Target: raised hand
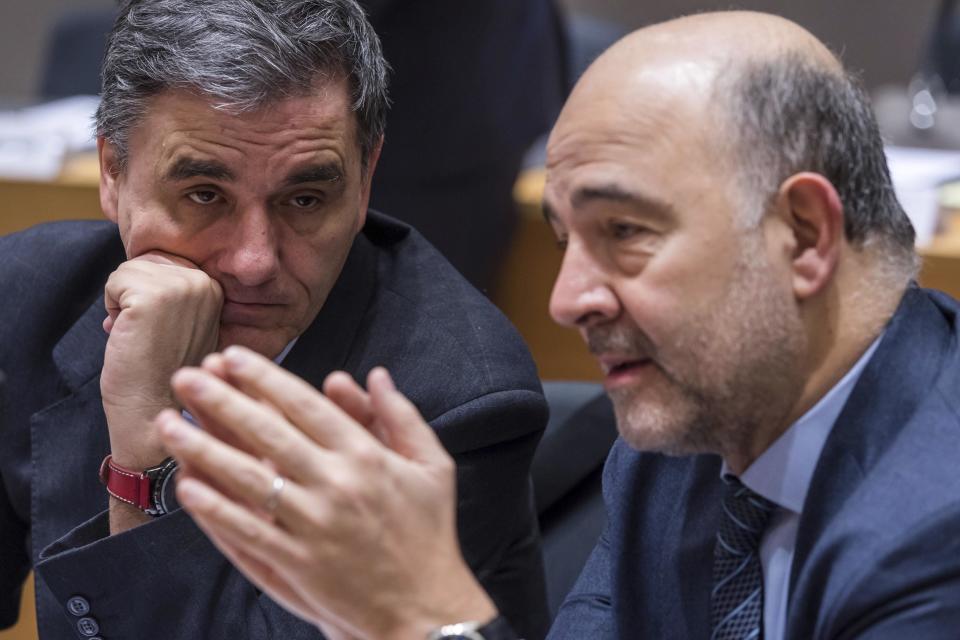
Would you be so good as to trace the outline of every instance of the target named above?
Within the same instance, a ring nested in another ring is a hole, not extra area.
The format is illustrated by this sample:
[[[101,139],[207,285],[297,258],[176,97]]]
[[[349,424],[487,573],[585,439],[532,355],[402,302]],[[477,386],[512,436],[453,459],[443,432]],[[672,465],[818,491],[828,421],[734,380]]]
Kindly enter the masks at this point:
[[[425,637],[429,629],[447,622],[491,619],[496,611],[462,559],[456,535],[454,464],[432,431],[382,368],[372,371],[368,380],[369,396],[342,373],[329,378],[324,388],[338,403],[246,348],[230,347],[223,356],[211,356],[203,369],[183,369],[172,380],[177,397],[215,434],[228,434],[240,446],[233,446],[185,422],[171,410],[158,417],[164,442],[184,467],[177,489],[182,504],[225,554],[254,582],[293,612],[337,633],[376,639]]]

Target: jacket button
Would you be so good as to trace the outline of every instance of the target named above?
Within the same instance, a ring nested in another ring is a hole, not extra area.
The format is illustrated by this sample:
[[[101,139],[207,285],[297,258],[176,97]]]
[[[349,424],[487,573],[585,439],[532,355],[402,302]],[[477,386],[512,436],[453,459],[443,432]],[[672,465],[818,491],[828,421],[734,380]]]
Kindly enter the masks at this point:
[[[99,626],[96,620],[91,617],[85,617],[79,619],[77,623],[77,628],[80,634],[85,637],[91,638],[97,635],[99,631]]]
[[[80,596],[72,596],[67,603],[67,607],[70,613],[78,617],[83,616],[90,612],[89,602],[84,598]]]

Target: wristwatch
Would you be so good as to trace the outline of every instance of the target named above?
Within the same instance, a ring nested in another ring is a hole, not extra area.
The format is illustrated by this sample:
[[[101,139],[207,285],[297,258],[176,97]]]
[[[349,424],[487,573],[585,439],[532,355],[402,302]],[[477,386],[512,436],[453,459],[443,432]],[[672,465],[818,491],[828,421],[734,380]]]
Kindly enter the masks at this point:
[[[426,640],[504,640],[516,638],[503,616],[498,616],[491,621],[486,623],[471,621],[441,626],[429,633]]]
[[[161,516],[179,508],[175,493],[175,478],[178,466],[174,458],[168,458],[158,465],[142,471],[135,471],[122,467],[114,462],[109,454],[102,462],[99,472],[100,481],[106,486],[109,495],[138,508],[148,515],[155,517]]]

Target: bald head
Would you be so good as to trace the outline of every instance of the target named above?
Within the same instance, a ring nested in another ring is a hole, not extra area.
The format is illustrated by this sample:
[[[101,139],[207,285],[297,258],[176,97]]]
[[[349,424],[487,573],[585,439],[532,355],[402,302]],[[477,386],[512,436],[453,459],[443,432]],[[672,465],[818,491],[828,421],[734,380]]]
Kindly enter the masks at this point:
[[[680,18],[646,27],[627,35],[608,49],[585,73],[575,89],[571,99],[584,92],[592,93],[608,83],[620,84],[654,76],[664,76],[671,80],[679,79],[688,82],[691,88],[705,88],[723,72],[760,61],[776,59],[791,54],[806,60],[809,64],[842,76],[842,66],[828,48],[807,31],[794,23],[780,17],[756,12],[732,11],[699,14]]]
[[[687,153],[710,157],[716,166],[731,169],[754,220],[761,216],[781,183],[792,175],[806,170],[824,175],[836,189],[843,204],[847,239],[860,248],[871,238],[883,240],[884,252],[897,258],[906,277],[914,275],[913,230],[893,194],[879,135],[866,94],[827,47],[806,30],[783,18],[762,13],[733,11],[700,14],[653,25],[627,35],[599,57],[578,82],[556,124],[548,150],[548,166],[562,160],[571,147],[570,140],[585,137],[581,130],[592,123],[608,127],[608,134],[630,137],[640,144],[684,145]]]

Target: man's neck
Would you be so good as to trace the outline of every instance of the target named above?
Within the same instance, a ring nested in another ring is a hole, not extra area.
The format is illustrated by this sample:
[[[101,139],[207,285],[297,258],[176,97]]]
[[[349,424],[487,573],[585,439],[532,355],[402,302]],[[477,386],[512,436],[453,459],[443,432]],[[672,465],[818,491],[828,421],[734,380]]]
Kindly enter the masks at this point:
[[[743,446],[723,454],[725,462],[734,473],[740,474],[793,424],[805,414],[831,390],[856,363],[885,328],[900,302],[906,287],[882,283],[871,282],[874,278],[864,277],[861,269],[849,268],[838,275],[837,282],[814,299],[807,301],[802,312],[808,343],[803,359],[798,364],[803,372],[802,390],[788,411],[772,425],[754,431]]]

